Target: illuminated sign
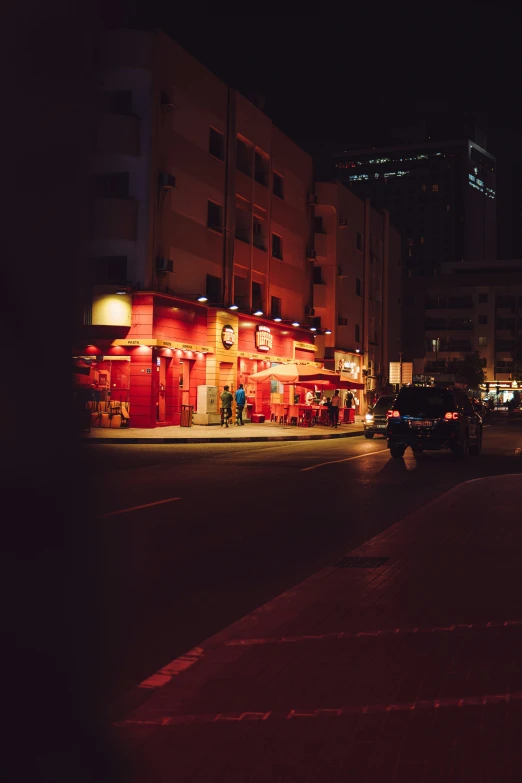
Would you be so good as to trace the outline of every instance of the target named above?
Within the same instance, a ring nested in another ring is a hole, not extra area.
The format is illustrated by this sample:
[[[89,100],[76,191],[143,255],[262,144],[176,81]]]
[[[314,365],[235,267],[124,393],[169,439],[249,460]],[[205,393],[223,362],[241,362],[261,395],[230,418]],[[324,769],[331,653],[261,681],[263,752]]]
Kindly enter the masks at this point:
[[[223,326],[221,337],[223,345],[227,350],[231,348],[235,344],[236,340],[236,336],[235,331],[232,326],[227,324]]]
[[[295,341],[294,342],[294,347],[303,350],[314,351],[318,351],[318,347],[314,344],[305,342]]]
[[[258,325],[256,329],[255,340],[257,349],[262,352],[267,352],[272,349],[273,341],[273,335],[272,335],[269,327],[261,325]]]

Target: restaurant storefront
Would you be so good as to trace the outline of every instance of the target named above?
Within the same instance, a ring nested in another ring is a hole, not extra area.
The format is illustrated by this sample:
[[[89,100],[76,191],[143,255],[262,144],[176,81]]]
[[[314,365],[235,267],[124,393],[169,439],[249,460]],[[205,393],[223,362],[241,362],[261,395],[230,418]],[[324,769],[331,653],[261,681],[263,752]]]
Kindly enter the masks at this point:
[[[253,381],[250,376],[271,366],[295,362],[304,365],[323,367],[322,363],[315,361],[317,347],[307,339],[311,334],[307,331],[246,317],[238,317],[237,384],[242,383],[245,389],[247,400],[246,412],[247,418],[263,415],[266,421],[270,416],[270,406],[276,403],[304,402],[307,389],[300,386],[285,385],[272,380],[261,382]]]
[[[326,368],[340,373],[343,383],[340,391],[342,406],[345,406],[350,391],[351,392],[355,409],[355,414],[358,415],[365,413],[367,405],[365,395],[365,383],[363,375],[363,371],[362,358],[361,354],[335,350],[333,359],[326,359],[324,363]]]
[[[132,318],[128,329],[110,328],[106,325],[90,329],[90,339],[76,346],[73,359],[74,386],[88,402],[93,426],[152,428],[180,424],[182,406],[190,406],[195,424],[214,424],[219,422],[219,395],[226,384],[234,392],[242,382],[247,396],[245,413],[248,418],[263,415],[269,419],[271,402],[286,402],[297,397],[304,402],[306,388],[284,386],[275,382],[252,383],[249,376],[274,364],[296,362],[321,367],[322,363],[315,361],[316,346],[308,341],[309,332],[214,308],[155,293],[134,293],[132,299]]]

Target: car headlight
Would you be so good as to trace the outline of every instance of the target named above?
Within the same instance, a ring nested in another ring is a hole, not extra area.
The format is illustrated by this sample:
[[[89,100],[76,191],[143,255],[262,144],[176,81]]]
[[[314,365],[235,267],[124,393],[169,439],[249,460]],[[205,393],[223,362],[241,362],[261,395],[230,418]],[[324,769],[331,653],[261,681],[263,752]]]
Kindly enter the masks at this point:
[[[374,418],[373,414],[367,413],[365,416],[365,421],[368,422],[373,422]]]

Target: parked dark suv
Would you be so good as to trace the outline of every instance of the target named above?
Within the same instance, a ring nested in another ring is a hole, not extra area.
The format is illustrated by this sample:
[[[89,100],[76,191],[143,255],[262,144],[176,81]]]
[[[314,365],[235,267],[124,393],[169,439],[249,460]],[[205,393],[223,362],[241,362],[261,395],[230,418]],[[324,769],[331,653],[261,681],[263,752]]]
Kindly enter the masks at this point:
[[[444,389],[432,387],[419,387],[407,386],[402,388],[387,414],[387,437],[391,455],[395,457],[402,457],[406,448],[410,446],[415,451],[449,448],[455,456],[474,455],[480,454],[482,443],[482,420],[465,393],[458,389]]]
[[[395,395],[390,396],[381,396],[377,401],[372,409],[365,415],[364,430],[364,434],[365,438],[369,439],[373,438],[375,434],[379,434],[386,438],[387,434],[387,412],[392,405],[395,399]]]

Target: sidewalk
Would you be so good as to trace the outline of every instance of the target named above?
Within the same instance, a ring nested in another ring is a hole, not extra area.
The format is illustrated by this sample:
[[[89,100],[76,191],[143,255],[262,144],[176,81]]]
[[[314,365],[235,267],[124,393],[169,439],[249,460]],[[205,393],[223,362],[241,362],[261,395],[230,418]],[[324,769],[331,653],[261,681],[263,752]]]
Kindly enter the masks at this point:
[[[522,474],[467,481],[383,532],[350,554],[351,560],[335,563],[230,626],[144,682],[130,697],[142,702],[114,725],[115,738],[133,769],[138,783],[175,781],[245,783],[310,783],[394,781],[401,783],[450,783],[520,781],[522,765],[520,730],[522,723],[522,593],[520,589]]]
[[[357,417],[355,424],[341,425],[336,429],[317,425],[312,427],[283,426],[268,422],[261,424],[246,423],[243,427],[229,425],[228,429],[220,426],[193,425],[192,427],[169,426],[149,429],[127,428],[112,429],[92,428],[89,433],[85,432],[81,433],[82,439],[99,443],[118,444],[175,443],[253,442],[297,440],[314,440],[350,437],[363,434],[363,417]]]

